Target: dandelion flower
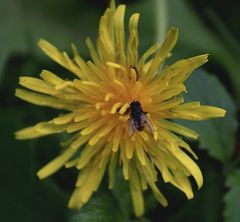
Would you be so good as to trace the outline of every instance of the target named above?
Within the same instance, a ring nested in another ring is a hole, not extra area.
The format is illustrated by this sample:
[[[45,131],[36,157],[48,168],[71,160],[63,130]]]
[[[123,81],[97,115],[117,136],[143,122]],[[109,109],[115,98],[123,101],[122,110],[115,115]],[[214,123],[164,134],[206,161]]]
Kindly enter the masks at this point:
[[[16,89],[16,96],[23,100],[38,105],[63,110],[65,111],[54,119],[25,128],[16,132],[16,138],[21,140],[37,138],[48,135],[66,132],[72,136],[62,144],[63,152],[37,172],[38,177],[42,179],[48,177],[64,166],[68,168],[73,167],[79,169],[79,175],[76,181],[75,189],[69,201],[69,207],[79,209],[86,204],[93,194],[97,190],[106,171],[108,171],[109,185],[110,190],[114,185],[115,172],[117,165],[121,166],[124,179],[129,181],[130,188],[135,214],[140,217],[144,212],[143,191],[150,188],[156,198],[163,206],[167,206],[168,202],[158,188],[156,184],[159,173],[164,182],[168,182],[184,192],[188,199],[194,198],[189,176],[193,176],[199,189],[203,185],[203,179],[201,171],[193,159],[197,159],[196,155],[181,136],[197,139],[198,133],[171,121],[172,119],[203,120],[215,117],[221,117],[225,116],[225,110],[215,107],[202,105],[198,102],[192,102],[184,103],[183,94],[187,91],[183,83],[195,69],[207,62],[207,54],[180,60],[170,66],[160,69],[176,43],[178,36],[178,30],[171,26],[162,45],[156,44],[151,47],[140,57],[138,53],[139,38],[137,29],[139,17],[138,13],[133,14],[129,20],[129,38],[125,39],[124,23],[125,5],[114,6],[116,2],[112,1],[100,20],[98,38],[96,48],[90,39],[85,40],[91,55],[91,61],[84,61],[78,53],[76,47],[72,44],[73,58],[70,58],[66,52],[61,52],[49,42],[41,39],[38,46],[53,60],[74,74],[72,80],[65,80],[50,71],[43,70],[40,75],[41,79],[29,77],[20,77],[19,84],[28,89]]]

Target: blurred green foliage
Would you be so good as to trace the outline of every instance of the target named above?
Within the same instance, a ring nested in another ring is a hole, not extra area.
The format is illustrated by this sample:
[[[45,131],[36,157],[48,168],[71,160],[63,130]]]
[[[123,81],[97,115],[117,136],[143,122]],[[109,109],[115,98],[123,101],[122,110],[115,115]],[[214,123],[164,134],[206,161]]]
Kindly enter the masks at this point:
[[[198,122],[188,121],[179,120],[180,123],[194,130],[199,133],[200,148],[207,149],[210,156],[220,161],[224,164],[228,164],[230,162],[235,150],[235,134],[238,126],[237,122],[236,113],[236,107],[234,102],[224,87],[217,78],[216,76],[210,75],[206,71],[199,69],[194,72],[194,73],[186,82],[187,89],[189,93],[185,97],[185,101],[200,101],[203,105],[210,104],[217,107],[221,107],[227,110],[227,114],[225,118],[213,119]]]
[[[205,183],[202,189],[196,193],[193,200],[187,201],[181,193],[171,186],[161,183],[161,178],[159,185],[169,200],[169,208],[162,208],[153,197],[151,193],[146,192],[145,198],[146,208],[145,218],[135,218],[133,214],[130,195],[127,183],[123,181],[120,172],[114,188],[111,192],[106,189],[106,181],[104,181],[100,189],[86,206],[80,212],[70,211],[67,207],[67,202],[73,187],[77,172],[73,170],[69,172],[62,170],[49,179],[40,182],[35,175],[38,169],[50,160],[59,152],[58,143],[62,136],[58,136],[29,141],[15,141],[14,136],[14,131],[43,120],[51,119],[56,113],[52,110],[31,105],[18,100],[14,96],[14,90],[17,86],[18,78],[21,74],[35,76],[44,68],[64,75],[68,73],[43,55],[36,45],[38,38],[44,38],[63,50],[68,50],[71,43],[75,43],[84,59],[89,57],[85,43],[86,36],[96,39],[99,18],[107,5],[109,1],[88,0],[51,1],[15,0],[0,0],[0,7],[0,116],[1,142],[0,169],[1,181],[0,185],[1,209],[0,221],[17,222],[80,222],[127,221],[131,222],[166,221],[174,222],[178,221],[215,222],[215,221],[236,222],[240,221],[240,171],[239,167],[240,143],[237,139],[239,135],[237,113],[239,112],[240,82],[239,74],[240,70],[240,44],[238,40],[240,36],[238,24],[239,14],[237,10],[239,3],[233,0],[223,4],[213,1],[161,0],[121,1],[127,4],[127,18],[133,12],[140,12],[140,51],[142,52],[157,40],[162,41],[164,31],[171,25],[179,27],[180,31],[180,39],[168,63],[173,62],[180,58],[193,56],[202,53],[210,53],[210,62],[201,70],[194,72],[192,77],[187,81],[188,93],[185,100],[199,100],[204,104],[219,106],[227,110],[227,118],[194,123],[186,122],[183,123],[200,133],[199,143],[191,143],[200,158],[199,163],[204,175]]]

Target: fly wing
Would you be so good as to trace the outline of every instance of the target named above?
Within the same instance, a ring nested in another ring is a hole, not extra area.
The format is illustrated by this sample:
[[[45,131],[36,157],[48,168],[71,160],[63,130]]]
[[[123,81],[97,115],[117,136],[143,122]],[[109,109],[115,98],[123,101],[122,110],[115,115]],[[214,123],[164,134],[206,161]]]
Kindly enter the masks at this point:
[[[133,119],[130,119],[128,125],[128,133],[130,138],[131,138],[135,130],[136,130]]]
[[[152,124],[150,120],[145,117],[144,121],[146,125],[149,132],[149,133],[153,134],[154,133],[154,129]]]

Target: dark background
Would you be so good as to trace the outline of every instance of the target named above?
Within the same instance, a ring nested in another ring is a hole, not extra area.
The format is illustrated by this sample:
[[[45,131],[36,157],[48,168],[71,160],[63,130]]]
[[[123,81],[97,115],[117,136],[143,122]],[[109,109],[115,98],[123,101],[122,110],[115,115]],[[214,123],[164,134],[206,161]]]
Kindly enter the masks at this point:
[[[188,95],[185,100],[199,100],[204,104],[219,106],[227,110],[227,118],[197,123],[183,122],[188,126],[199,132],[200,138],[198,142],[188,141],[199,156],[198,162],[204,175],[204,187],[198,192],[193,181],[195,198],[188,201],[182,193],[168,184],[163,184],[159,177],[159,186],[169,201],[169,207],[164,208],[155,201],[150,191],[145,193],[146,211],[145,217],[136,219],[133,214],[127,183],[123,181],[120,172],[117,183],[112,191],[107,190],[107,176],[103,182],[101,187],[88,204],[79,212],[72,211],[67,208],[67,202],[73,189],[77,171],[63,169],[50,178],[39,182],[36,176],[36,171],[59,153],[59,142],[65,135],[57,135],[30,141],[17,141],[14,137],[14,131],[54,117],[58,112],[49,108],[39,107],[21,101],[14,96],[15,89],[18,85],[18,79],[20,75],[24,75],[37,77],[42,69],[47,69],[69,78],[70,74],[44,55],[37,46],[38,39],[43,38],[54,44],[61,50],[69,51],[71,42],[76,44],[82,57],[89,59],[89,55],[84,40],[89,36],[95,41],[97,34],[98,21],[108,4],[108,1],[90,0],[49,1],[17,0],[0,0],[0,157],[0,221],[13,222],[78,222],[133,221],[137,222],[160,221],[177,222],[182,221],[217,222],[221,221],[240,222],[240,176],[239,163],[240,145],[238,127],[238,117],[240,93],[240,33],[239,10],[240,4],[238,0],[220,1],[204,0],[200,1],[180,0],[145,0],[117,1],[127,5],[127,19],[132,12],[140,12],[140,53],[157,41],[162,41],[159,31],[171,25],[179,27],[180,33],[179,41],[169,62],[203,53],[210,53],[210,60],[203,68],[196,71],[187,82]]]

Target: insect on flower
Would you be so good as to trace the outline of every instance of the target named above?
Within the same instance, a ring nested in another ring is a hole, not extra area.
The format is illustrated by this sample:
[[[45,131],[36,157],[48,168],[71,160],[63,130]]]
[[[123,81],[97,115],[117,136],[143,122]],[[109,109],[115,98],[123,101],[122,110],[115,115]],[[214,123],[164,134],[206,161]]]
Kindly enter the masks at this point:
[[[147,112],[144,112],[142,109],[141,104],[139,101],[135,100],[130,103],[130,111],[129,128],[129,136],[130,138],[133,134],[135,130],[141,131],[143,130],[145,125],[146,125],[150,133],[153,134],[153,126],[149,119],[146,116]]]
[[[61,110],[60,115],[52,119],[27,127],[16,132],[16,138],[21,140],[37,138],[53,134],[64,133],[69,135],[69,139],[61,143],[61,153],[37,172],[37,176],[41,179],[47,178],[63,167],[69,168],[73,167],[77,169],[79,174],[76,180],[74,191],[67,205],[71,208],[80,209],[87,203],[98,188],[107,171],[109,178],[109,189],[113,188],[115,183],[116,169],[121,167],[123,177],[129,184],[135,215],[141,217],[144,213],[144,194],[145,189],[151,189],[155,198],[164,206],[168,206],[168,201],[161,192],[157,183],[158,179],[171,184],[183,192],[189,200],[194,197],[194,193],[189,179],[192,175],[199,189],[203,184],[203,177],[200,169],[194,160],[197,156],[188,144],[183,140],[182,136],[197,140],[198,134],[194,131],[170,120],[177,119],[194,120],[198,121],[216,117],[223,117],[226,111],[220,108],[201,104],[197,101],[184,102],[184,93],[186,93],[185,81],[195,69],[201,66],[208,61],[208,53],[180,60],[171,65],[163,68],[164,61],[168,58],[178,39],[178,28],[170,27],[165,39],[161,45],[156,43],[140,56],[139,49],[138,24],[140,13],[134,13],[129,19],[129,35],[126,39],[124,23],[125,5],[116,6],[115,1],[111,0],[110,5],[106,10],[100,20],[98,37],[96,45],[88,38],[86,42],[92,58],[86,62],[80,55],[76,47],[72,45],[73,57],[69,56],[66,52],[59,51],[55,46],[43,39],[39,40],[39,46],[49,57],[72,73],[74,77],[65,79],[48,70],[43,70],[38,78],[22,76],[19,81],[20,85],[27,89],[16,89],[16,96],[21,99],[34,104]]]

